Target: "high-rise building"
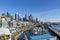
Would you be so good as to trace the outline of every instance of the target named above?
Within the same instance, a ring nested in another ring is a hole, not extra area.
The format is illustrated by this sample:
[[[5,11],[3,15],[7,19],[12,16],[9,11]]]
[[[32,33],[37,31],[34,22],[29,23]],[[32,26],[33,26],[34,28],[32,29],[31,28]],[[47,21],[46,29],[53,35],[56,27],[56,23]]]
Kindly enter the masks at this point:
[[[32,19],[32,15],[30,14],[29,16],[29,20],[31,20]]]
[[[30,20],[28,18],[27,12],[25,15],[25,21],[26,21]]]
[[[18,11],[15,15],[15,20],[19,20],[20,19]]]
[[[26,17],[23,17],[23,21],[26,21],[25,18]]]
[[[2,13],[1,18],[1,20],[6,20],[5,17],[5,13]]]
[[[13,16],[11,16],[11,21],[13,21]]]
[[[18,15],[18,21],[20,18],[19,13]]]
[[[33,14],[30,14],[29,19],[29,21],[33,22],[35,20],[33,16],[31,15]]]
[[[38,22],[38,18],[36,18],[36,22]]]
[[[2,13],[1,17],[4,18],[5,17],[5,13]]]
[[[12,16],[10,12],[7,12],[7,17],[11,17]]]
[[[15,15],[15,21],[16,19],[16,13]]]

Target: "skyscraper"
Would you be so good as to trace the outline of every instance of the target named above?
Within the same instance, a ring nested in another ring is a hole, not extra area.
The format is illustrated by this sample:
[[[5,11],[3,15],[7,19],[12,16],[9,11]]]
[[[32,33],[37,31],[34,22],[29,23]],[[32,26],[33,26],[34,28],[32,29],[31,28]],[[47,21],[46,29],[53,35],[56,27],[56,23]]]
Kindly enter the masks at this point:
[[[15,21],[17,16],[15,13]]]
[[[11,17],[12,16],[10,12],[7,12],[7,17]]]
[[[29,20],[32,20],[32,14],[29,15]]]
[[[18,11],[15,15],[15,20],[19,20],[20,19]]]
[[[28,21],[29,20],[28,17],[27,12],[25,15],[25,20]]]

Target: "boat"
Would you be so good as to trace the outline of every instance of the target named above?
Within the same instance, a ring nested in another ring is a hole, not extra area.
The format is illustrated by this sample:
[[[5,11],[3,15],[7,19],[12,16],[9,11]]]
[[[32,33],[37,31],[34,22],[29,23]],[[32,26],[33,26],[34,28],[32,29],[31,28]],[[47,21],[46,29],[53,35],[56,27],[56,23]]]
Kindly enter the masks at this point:
[[[54,36],[49,33],[49,31],[46,31],[48,30],[41,27],[36,27],[32,29],[29,36],[30,36],[30,39],[28,40],[57,40],[57,36]]]
[[[37,27],[33,28],[31,31],[30,29],[31,32],[29,33],[36,35],[37,34],[41,34],[42,32],[42,28],[40,27]]]
[[[30,36],[30,40],[57,40],[57,36],[53,36],[48,33],[41,35],[32,35]]]

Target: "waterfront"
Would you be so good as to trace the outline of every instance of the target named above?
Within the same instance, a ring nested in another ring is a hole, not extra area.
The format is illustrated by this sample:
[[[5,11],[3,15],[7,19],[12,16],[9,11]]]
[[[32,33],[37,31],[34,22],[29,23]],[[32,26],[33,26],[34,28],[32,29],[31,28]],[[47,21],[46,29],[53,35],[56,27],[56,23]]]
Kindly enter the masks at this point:
[[[0,0],[0,40],[60,40],[60,0]]]
[[[40,34],[38,33],[37,34],[31,34],[31,33],[28,33],[29,36],[28,38],[29,38],[29,40],[60,40],[60,36],[59,36],[59,33],[58,34],[56,34],[57,32],[54,32],[56,29],[53,31],[53,29],[51,29],[49,30],[49,27],[48,30],[46,32],[40,32]],[[58,26],[60,26],[58,23],[56,26],[54,25],[56,27],[58,28]],[[58,30],[57,31],[59,32]],[[31,32],[33,32],[31,31]],[[52,24],[53,25],[53,24]],[[51,27],[51,26],[50,26]],[[53,26],[52,26],[53,27]]]
[[[20,19],[19,16],[20,15],[15,14],[15,18],[14,19],[8,11],[7,14],[4,14],[4,13],[0,15],[0,40],[60,40],[60,24],[56,23],[46,22],[41,22],[37,19],[34,19],[32,15],[30,15],[26,17],[26,16],[25,14],[25,18]],[[7,15],[7,16],[6,17],[6,15]],[[28,18],[27,19],[27,17],[28,17]],[[23,20],[22,21],[22,19],[23,19]]]

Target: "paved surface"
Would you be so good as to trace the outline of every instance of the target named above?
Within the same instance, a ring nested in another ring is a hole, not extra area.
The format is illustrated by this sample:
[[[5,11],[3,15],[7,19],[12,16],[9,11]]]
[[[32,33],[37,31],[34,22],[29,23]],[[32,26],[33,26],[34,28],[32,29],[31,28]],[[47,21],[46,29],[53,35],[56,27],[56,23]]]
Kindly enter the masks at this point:
[[[23,29],[16,30],[18,31],[14,34],[12,34],[12,40],[18,40],[19,36],[24,32],[28,31],[32,28],[36,26],[32,24],[31,24],[27,26],[22,28]],[[24,36],[26,37],[26,40],[28,40],[27,37],[28,36]]]
[[[48,27],[48,28],[58,35],[60,38],[60,31],[57,30],[52,27]]]

